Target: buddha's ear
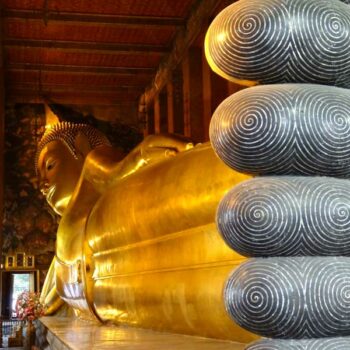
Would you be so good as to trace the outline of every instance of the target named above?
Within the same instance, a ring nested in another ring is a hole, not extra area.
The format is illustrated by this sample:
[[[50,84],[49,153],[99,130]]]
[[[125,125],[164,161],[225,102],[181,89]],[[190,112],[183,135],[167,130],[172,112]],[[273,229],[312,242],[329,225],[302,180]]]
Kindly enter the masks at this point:
[[[85,135],[81,132],[79,132],[75,138],[75,143],[74,143],[76,151],[78,156],[81,156],[84,160],[87,155],[92,149],[90,145],[89,141],[86,135]]]

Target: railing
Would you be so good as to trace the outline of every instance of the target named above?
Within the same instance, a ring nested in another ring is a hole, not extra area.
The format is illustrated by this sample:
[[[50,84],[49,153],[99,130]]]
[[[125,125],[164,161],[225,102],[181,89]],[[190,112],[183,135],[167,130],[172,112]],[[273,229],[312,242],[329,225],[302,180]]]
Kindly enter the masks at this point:
[[[22,346],[23,344],[23,334],[22,336],[23,331],[24,321],[16,319],[5,319],[1,317],[0,320],[0,326],[1,324],[0,331],[0,347],[13,347]]]

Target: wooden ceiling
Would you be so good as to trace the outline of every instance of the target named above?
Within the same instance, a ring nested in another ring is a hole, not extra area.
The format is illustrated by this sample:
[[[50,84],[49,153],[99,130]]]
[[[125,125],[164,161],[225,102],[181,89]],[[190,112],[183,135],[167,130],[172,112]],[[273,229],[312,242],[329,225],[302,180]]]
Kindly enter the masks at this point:
[[[164,69],[174,69],[181,59],[179,51],[184,50],[196,39],[201,28],[221,2],[216,0],[52,0],[2,0],[3,51],[5,71],[5,94],[7,102],[50,102],[66,104],[116,106],[137,106],[141,96],[146,90],[155,93],[160,89],[159,76],[164,81]]]

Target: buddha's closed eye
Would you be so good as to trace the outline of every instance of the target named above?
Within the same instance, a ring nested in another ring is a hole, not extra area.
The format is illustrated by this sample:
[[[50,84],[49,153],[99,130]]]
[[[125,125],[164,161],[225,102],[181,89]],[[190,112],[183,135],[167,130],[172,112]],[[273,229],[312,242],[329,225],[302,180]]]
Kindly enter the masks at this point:
[[[46,170],[48,171],[54,168],[55,164],[55,162],[53,161],[49,162],[46,164]]]

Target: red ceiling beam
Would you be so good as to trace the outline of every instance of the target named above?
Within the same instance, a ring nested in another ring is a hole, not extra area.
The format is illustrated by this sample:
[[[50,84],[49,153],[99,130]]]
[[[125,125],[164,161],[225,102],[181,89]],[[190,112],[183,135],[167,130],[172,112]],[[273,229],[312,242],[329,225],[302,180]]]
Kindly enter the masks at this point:
[[[134,75],[141,76],[154,76],[156,70],[152,68],[142,67],[141,68],[135,67],[113,67],[85,66],[67,65],[39,64],[17,63],[9,63],[6,68],[9,70],[23,70],[27,71],[58,72],[80,73],[89,74],[105,74],[109,75],[113,74],[118,75],[128,75],[132,76]]]
[[[16,89],[7,89],[6,99],[8,103],[55,103],[66,104],[89,105],[127,106],[135,105],[137,101],[137,97],[128,93],[109,93],[105,92],[97,95],[95,92],[83,92],[75,91],[74,93],[70,92],[58,91],[54,92],[50,91],[35,91]]]
[[[80,85],[52,84],[39,84],[36,82],[16,82],[7,84],[7,88],[11,90],[16,90],[38,92],[42,91],[59,92],[92,92],[97,94],[112,93],[124,93],[136,96],[136,97],[141,94],[143,90],[143,86],[118,86],[108,85],[98,86],[84,85]]]
[[[75,24],[98,25],[107,25],[129,27],[151,26],[153,27],[176,26],[181,26],[185,24],[183,18],[171,17],[134,16],[110,15],[79,13],[68,12],[50,11],[27,10],[4,9],[3,12],[3,17],[8,18],[28,19],[35,20],[42,20],[46,23],[50,21],[63,22],[71,22]]]
[[[110,87],[112,88],[120,86],[142,88],[151,81],[151,77],[148,75],[133,75],[103,74],[75,72],[68,72],[64,71],[60,72],[56,72],[41,70],[16,70],[7,68],[5,72],[5,77],[8,83],[17,83],[15,84],[29,83],[36,84],[38,87],[39,84],[66,85],[82,86],[87,85],[95,87],[96,89],[101,86]]]
[[[22,39],[15,39],[4,39],[3,44],[7,47],[17,47],[36,48],[55,49],[68,50],[76,52],[102,53],[115,54],[125,53],[130,54],[165,53],[168,51],[168,47],[160,45],[129,44],[92,42],[61,41],[59,40],[44,40]]]

